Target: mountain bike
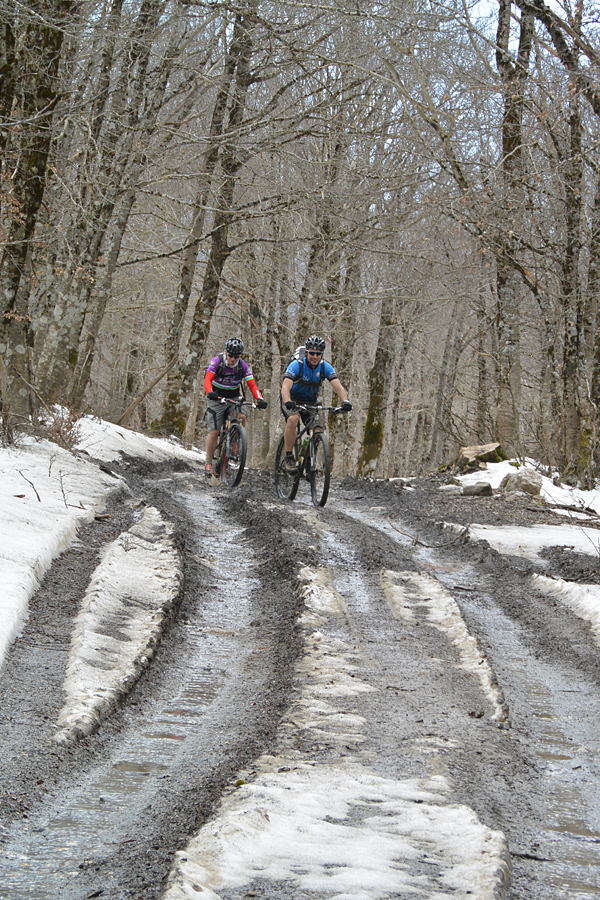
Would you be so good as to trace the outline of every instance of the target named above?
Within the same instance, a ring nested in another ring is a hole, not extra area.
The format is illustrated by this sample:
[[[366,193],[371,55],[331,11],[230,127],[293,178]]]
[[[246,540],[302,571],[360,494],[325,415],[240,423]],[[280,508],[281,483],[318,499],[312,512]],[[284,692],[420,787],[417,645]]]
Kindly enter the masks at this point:
[[[244,406],[248,405],[243,397],[230,400],[225,398],[220,398],[222,403],[229,404],[219,435],[215,456],[216,462],[211,482],[216,484],[220,478],[227,487],[234,487],[238,485],[242,477],[245,465],[247,452],[247,436],[246,431],[239,418]]]
[[[275,462],[275,480],[276,492],[281,499],[295,500],[301,478],[310,482],[312,503],[318,507],[323,507],[327,501],[330,483],[331,457],[328,439],[321,422],[320,413],[331,411],[334,415],[343,412],[342,408],[316,405],[297,405],[298,414],[306,413],[305,419],[299,418],[293,451],[296,464],[296,473],[291,473],[286,470],[284,464],[285,452],[284,435],[282,435],[277,448]]]

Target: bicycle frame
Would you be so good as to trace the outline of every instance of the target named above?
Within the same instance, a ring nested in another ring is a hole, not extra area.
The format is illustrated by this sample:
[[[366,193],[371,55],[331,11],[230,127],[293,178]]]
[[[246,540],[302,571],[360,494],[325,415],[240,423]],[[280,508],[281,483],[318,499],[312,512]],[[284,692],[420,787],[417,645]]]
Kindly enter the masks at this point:
[[[228,404],[229,406],[219,432],[218,448],[220,448],[226,436],[230,424],[234,422],[240,422],[240,415],[244,413],[242,408],[249,405],[247,401],[242,398],[238,398],[231,400],[224,398],[220,398],[220,402]]]
[[[301,475],[306,468],[306,461],[310,455],[310,446],[311,440],[317,429],[324,431],[323,427],[316,424],[318,414],[318,410],[311,417],[307,423],[303,423],[300,418],[297,427],[296,441],[298,444],[298,468]],[[303,439],[306,434],[307,438],[305,447]],[[304,477],[309,477],[306,473]]]
[[[216,450],[216,470],[211,479],[211,483],[218,485],[220,478],[231,487],[235,487],[241,479],[245,465],[247,441],[244,427],[241,420],[244,406],[250,405],[242,396],[234,399],[220,398],[221,402],[228,404],[228,408],[219,432]],[[237,446],[234,457],[230,457],[230,445],[228,439],[232,425],[236,426],[236,438],[235,442]],[[234,472],[229,471],[229,467],[235,458]]]
[[[294,443],[294,454],[296,462],[295,474],[289,473],[284,465],[285,447],[283,434],[276,452],[275,477],[276,491],[282,499],[295,500],[299,483],[302,478],[310,482],[312,500],[315,506],[321,507],[325,505],[329,491],[331,460],[325,425],[319,421],[319,413],[330,411],[336,414],[344,411],[339,407],[323,406],[316,404],[296,406],[299,416],[296,427],[296,435]],[[302,413],[307,413],[305,422],[302,418]]]
[[[326,428],[318,421],[320,412],[330,412],[337,413],[341,412],[341,407],[337,407],[305,404],[296,406],[299,413],[302,411],[309,413],[308,421],[304,423],[300,415],[297,425],[297,429],[296,442],[300,441],[298,457],[298,467],[301,474],[305,465],[306,459],[308,459],[307,451],[309,451],[311,440],[315,434],[322,433],[326,433]],[[302,439],[304,435],[308,435],[306,448],[302,448],[303,443]],[[308,477],[307,473],[304,477]]]

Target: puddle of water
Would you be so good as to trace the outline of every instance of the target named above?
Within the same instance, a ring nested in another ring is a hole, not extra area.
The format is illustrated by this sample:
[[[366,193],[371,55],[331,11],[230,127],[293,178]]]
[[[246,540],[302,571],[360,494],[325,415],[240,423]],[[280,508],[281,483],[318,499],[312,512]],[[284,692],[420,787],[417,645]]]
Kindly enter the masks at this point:
[[[260,582],[241,573],[239,563],[241,530],[218,529],[218,543],[205,533],[215,529],[209,522],[217,516],[216,500],[203,495],[201,503],[192,496],[184,499],[196,518],[200,535],[211,548],[213,586],[203,598],[196,622],[189,623],[179,665],[177,695],[156,703],[153,715],[141,725],[130,725],[117,755],[71,789],[67,788],[57,800],[49,800],[37,813],[10,833],[1,851],[2,869],[0,900],[65,900],[82,897],[72,883],[92,856],[105,856],[134,835],[137,821],[163,783],[175,761],[185,755],[189,742],[206,747],[207,756],[220,753],[219,723],[227,725],[233,710],[239,709],[243,663],[255,649],[246,636],[252,616],[252,593]]]

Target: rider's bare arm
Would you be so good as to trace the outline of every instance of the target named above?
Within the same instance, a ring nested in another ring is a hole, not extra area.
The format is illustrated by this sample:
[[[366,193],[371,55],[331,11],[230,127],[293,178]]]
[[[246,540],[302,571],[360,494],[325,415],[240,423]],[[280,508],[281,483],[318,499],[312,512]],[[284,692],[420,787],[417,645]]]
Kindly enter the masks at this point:
[[[281,388],[281,395],[283,403],[289,402],[291,399],[290,392],[293,385],[292,379],[288,378],[284,378]]]
[[[335,378],[330,381],[332,387],[339,397],[342,403],[348,399],[346,390],[345,389],[338,378]]]

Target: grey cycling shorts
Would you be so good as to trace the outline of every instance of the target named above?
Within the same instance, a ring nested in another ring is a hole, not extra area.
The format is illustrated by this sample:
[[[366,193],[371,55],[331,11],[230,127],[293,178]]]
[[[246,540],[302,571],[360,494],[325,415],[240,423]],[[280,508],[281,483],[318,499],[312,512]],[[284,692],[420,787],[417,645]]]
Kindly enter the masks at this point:
[[[216,430],[220,430],[230,406],[229,404],[223,403],[217,400],[208,399],[207,402],[206,417],[208,429],[209,431]]]

